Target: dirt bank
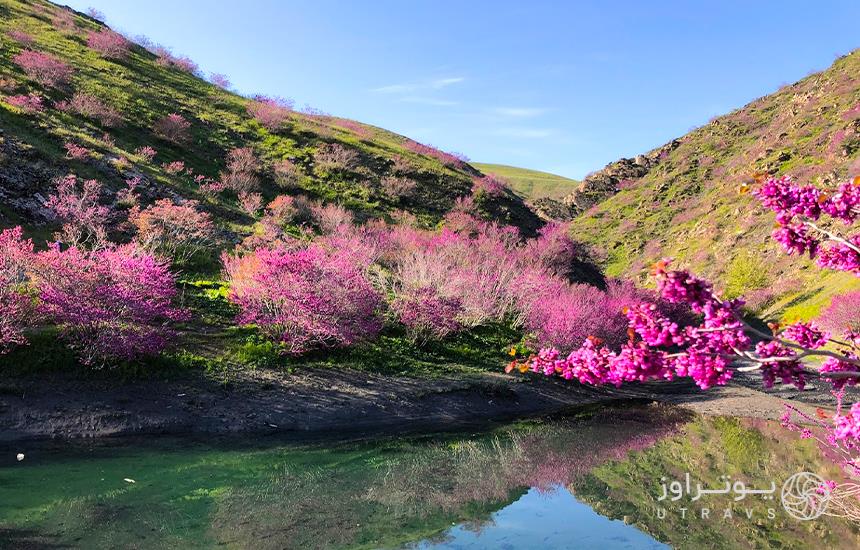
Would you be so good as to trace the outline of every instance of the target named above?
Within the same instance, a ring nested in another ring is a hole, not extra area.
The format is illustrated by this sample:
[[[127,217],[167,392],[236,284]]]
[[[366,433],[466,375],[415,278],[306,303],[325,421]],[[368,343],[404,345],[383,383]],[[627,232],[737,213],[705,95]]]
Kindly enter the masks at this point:
[[[648,400],[677,404],[701,413],[778,418],[782,411],[781,401],[793,395],[770,396],[750,388],[757,383],[753,380],[703,393],[687,382],[630,385],[623,388],[596,388],[535,376],[488,374],[456,379],[421,379],[376,375],[363,372],[320,369],[293,374],[261,370],[242,372],[225,385],[196,372],[164,379],[141,379],[122,381],[110,378],[84,380],[60,373],[0,379],[0,443],[47,438],[83,438],[152,434],[278,434],[303,438],[348,432],[352,437],[380,433],[403,433],[476,427],[497,421],[556,413],[573,407],[624,399]],[[827,397],[813,393],[807,401],[827,403]]]

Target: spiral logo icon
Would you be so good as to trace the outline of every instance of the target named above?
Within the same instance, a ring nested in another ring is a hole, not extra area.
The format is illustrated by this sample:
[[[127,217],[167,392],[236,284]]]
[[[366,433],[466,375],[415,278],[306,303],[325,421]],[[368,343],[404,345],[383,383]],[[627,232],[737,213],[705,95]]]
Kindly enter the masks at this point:
[[[799,472],[787,479],[782,487],[781,496],[782,504],[786,512],[792,517],[801,521],[806,521],[816,519],[826,511],[830,497],[830,491],[826,488],[824,480],[816,474],[809,472]]]

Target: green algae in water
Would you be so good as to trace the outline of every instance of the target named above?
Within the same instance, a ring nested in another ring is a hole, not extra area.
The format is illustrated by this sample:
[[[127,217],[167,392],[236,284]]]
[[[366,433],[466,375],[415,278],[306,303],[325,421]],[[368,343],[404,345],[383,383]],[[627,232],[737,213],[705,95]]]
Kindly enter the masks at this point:
[[[793,547],[856,547],[858,534],[847,524],[829,520],[800,524],[784,515],[769,523],[737,517],[727,522],[681,522],[673,518],[657,520],[653,510],[660,477],[690,470],[709,482],[728,470],[755,483],[798,467],[831,475],[815,449],[775,424],[735,419],[692,419],[661,407],[604,410],[556,421],[520,423],[486,433],[445,435],[340,444],[287,444],[278,441],[149,439],[84,445],[25,445],[3,451],[0,467],[0,539],[6,547],[133,548],[428,548],[565,547],[574,539],[602,548],[654,548],[693,540],[729,548],[739,545],[767,548],[769,541]],[[14,459],[17,452],[25,452],[24,461]]]

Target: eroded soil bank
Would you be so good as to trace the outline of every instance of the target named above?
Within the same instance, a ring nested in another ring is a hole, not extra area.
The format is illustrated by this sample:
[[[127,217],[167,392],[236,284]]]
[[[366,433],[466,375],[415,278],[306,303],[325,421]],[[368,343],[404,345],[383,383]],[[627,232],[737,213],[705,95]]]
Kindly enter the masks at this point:
[[[224,384],[200,373],[190,372],[163,379],[118,380],[110,377],[85,379],[61,373],[0,378],[0,443],[49,438],[67,439],[156,434],[226,435],[231,434],[278,434],[297,439],[350,437],[355,438],[381,434],[411,433],[480,427],[500,421],[560,413],[579,406],[620,400],[653,401],[676,404],[700,413],[779,419],[784,399],[801,399],[806,407],[833,405],[823,387],[802,393],[786,389],[767,394],[757,390],[757,381],[748,377],[728,387],[702,392],[686,381],[632,385],[621,388],[597,388],[531,375],[484,374],[466,377],[433,379],[385,376],[365,372],[316,369],[293,374],[266,370],[243,371]]]

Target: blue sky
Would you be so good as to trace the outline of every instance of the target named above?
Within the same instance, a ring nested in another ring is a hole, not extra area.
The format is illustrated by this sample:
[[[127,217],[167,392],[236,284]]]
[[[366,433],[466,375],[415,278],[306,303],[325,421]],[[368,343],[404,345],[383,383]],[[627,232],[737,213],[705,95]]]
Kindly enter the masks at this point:
[[[611,2],[383,0],[180,0],[65,0],[80,12],[91,6],[104,13],[110,26],[134,34],[143,34],[195,60],[204,70],[227,74],[239,92],[286,96],[330,113],[381,126],[441,148],[464,153],[473,160],[523,166],[579,178],[613,160],[649,150],[751,100],[830,65],[836,56],[860,46],[856,29],[860,16],[860,1],[698,2]]]

